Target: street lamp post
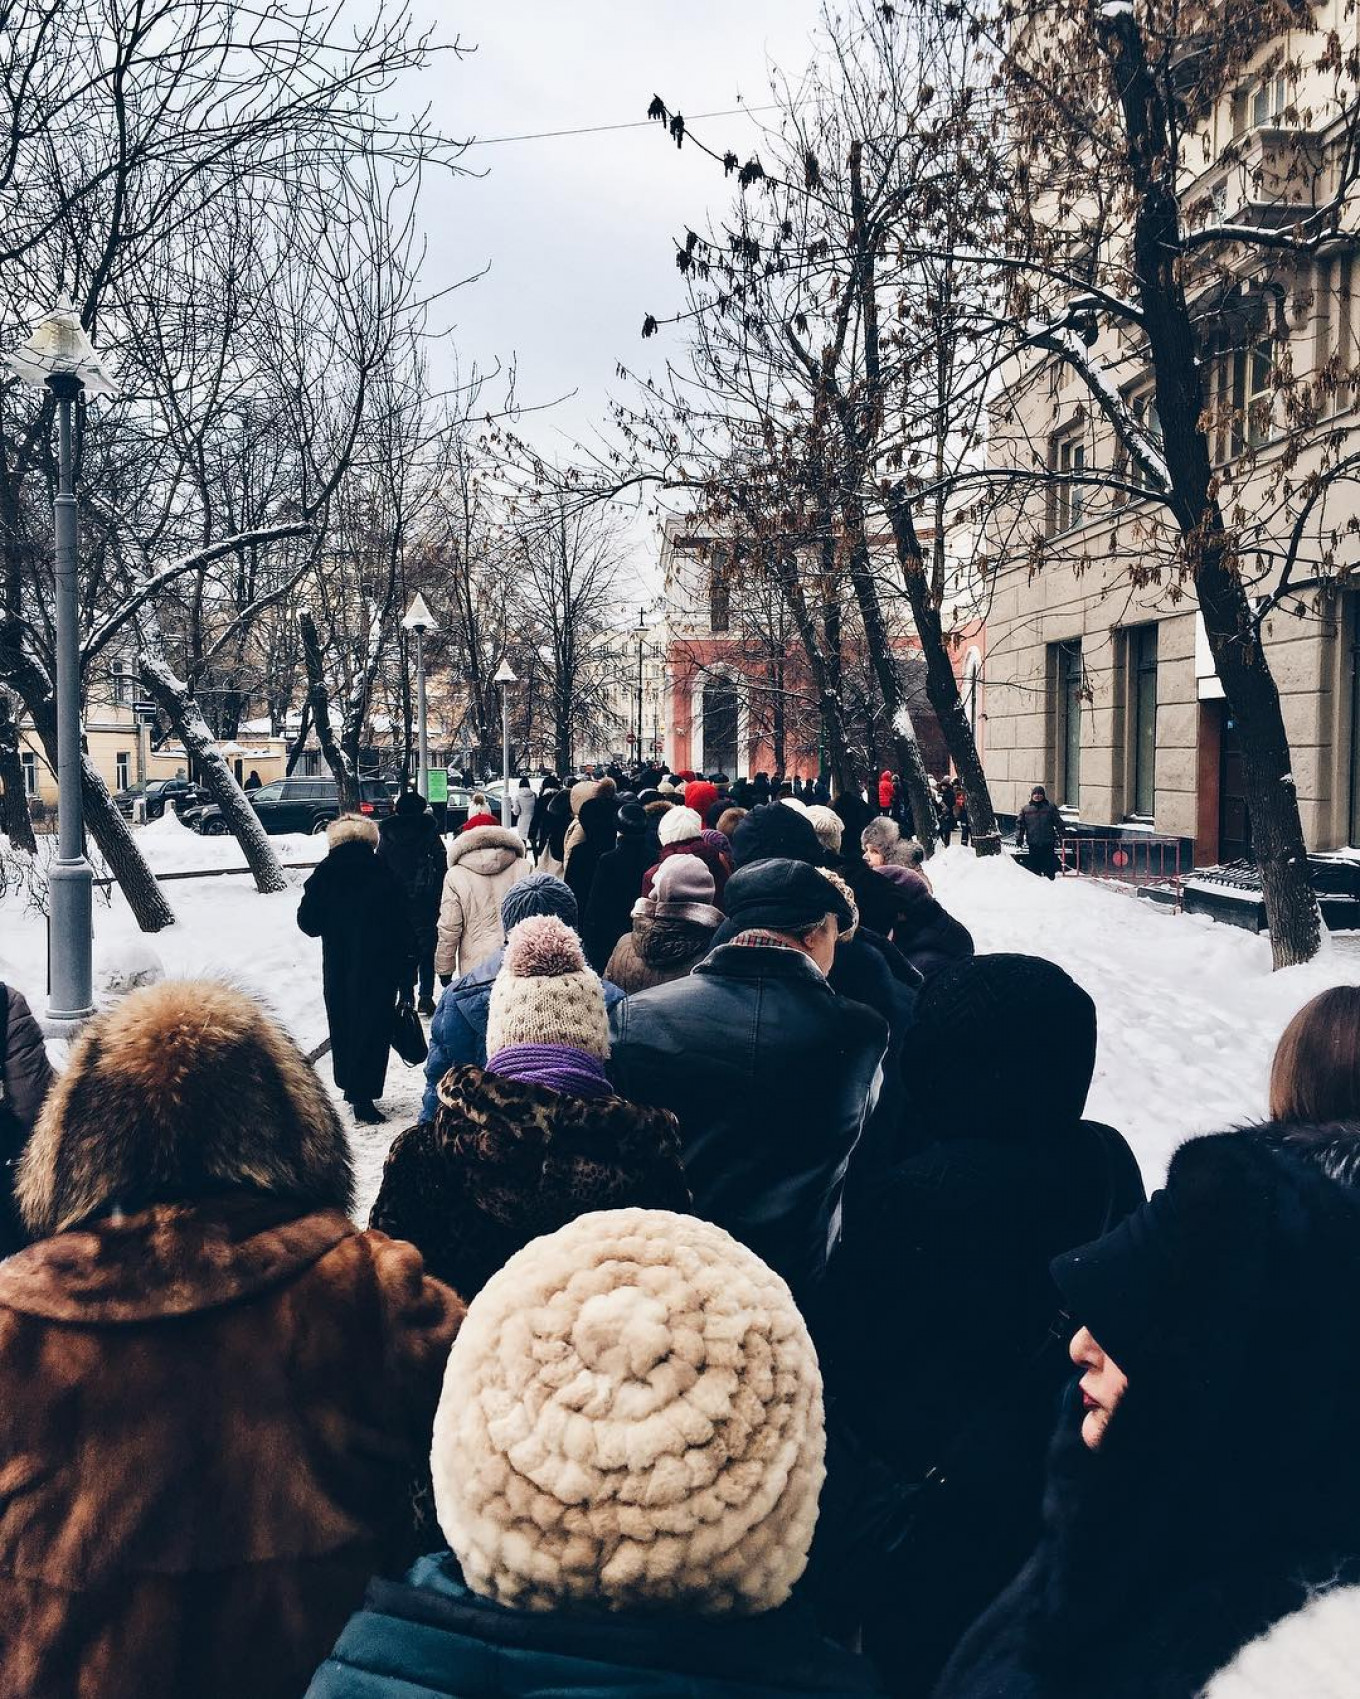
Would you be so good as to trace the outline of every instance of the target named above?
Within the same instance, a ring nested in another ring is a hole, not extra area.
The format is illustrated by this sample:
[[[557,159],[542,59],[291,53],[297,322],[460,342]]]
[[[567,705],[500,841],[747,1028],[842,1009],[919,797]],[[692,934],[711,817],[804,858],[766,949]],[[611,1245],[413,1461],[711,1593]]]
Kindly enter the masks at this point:
[[[59,812],[58,857],[49,872],[49,1025],[71,1028],[92,1013],[92,868],[84,853],[78,609],[77,515],[73,469],[72,410],[83,388],[89,394],[115,394],[111,373],[92,345],[70,300],[63,295],[20,347],[3,358],[10,371],[31,384],[51,390],[58,407],[58,491],[54,501],[56,690]]]
[[[428,735],[426,681],[423,644],[426,633],[438,628],[422,595],[417,592],[403,621],[403,627],[415,634],[417,652],[418,779],[416,788],[421,796],[428,801]]]
[[[637,632],[637,663],[636,708],[637,721],[636,738],[636,758],[641,764],[644,729],[643,722],[643,634],[645,629],[644,610],[640,607]]]
[[[494,677],[501,691],[502,729],[502,776],[503,790],[501,806],[502,827],[510,828],[512,821],[512,806],[510,792],[509,686],[518,681],[507,659],[503,659]]]

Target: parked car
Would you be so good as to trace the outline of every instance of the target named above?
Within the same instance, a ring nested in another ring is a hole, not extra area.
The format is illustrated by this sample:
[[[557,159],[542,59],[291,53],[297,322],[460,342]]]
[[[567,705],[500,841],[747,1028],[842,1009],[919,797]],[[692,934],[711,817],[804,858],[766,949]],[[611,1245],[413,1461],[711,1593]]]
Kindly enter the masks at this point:
[[[189,779],[179,777],[133,784],[114,793],[113,801],[124,818],[133,819],[138,800],[145,799],[145,818],[149,821],[160,819],[164,814],[167,806],[172,806],[178,815],[183,816],[187,810],[200,806],[207,793]]]
[[[453,834],[461,831],[469,816],[472,793],[465,788],[450,786],[448,790],[445,817],[445,829],[447,833]]]
[[[278,780],[247,795],[266,831],[272,835],[322,832],[340,813],[338,787],[333,779],[313,776]],[[383,781],[366,779],[359,782],[359,812],[379,819],[393,814],[394,804]],[[217,806],[211,805],[198,810],[190,822],[202,835],[224,835],[228,829]]]

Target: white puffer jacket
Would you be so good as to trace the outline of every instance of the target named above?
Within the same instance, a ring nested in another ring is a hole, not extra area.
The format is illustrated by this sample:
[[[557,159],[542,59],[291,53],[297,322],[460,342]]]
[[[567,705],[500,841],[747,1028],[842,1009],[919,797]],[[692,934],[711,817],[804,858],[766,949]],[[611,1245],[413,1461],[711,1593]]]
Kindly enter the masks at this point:
[[[1217,1673],[1203,1690],[1202,1699],[1353,1699],[1360,1683],[1360,1587],[1346,1586],[1322,1593],[1240,1650],[1231,1663]]]
[[[501,948],[504,936],[500,914],[502,900],[511,886],[529,872],[524,843],[517,832],[500,826],[481,826],[452,839],[448,848],[448,868],[444,880],[439,918],[435,968],[439,975],[463,975]]]

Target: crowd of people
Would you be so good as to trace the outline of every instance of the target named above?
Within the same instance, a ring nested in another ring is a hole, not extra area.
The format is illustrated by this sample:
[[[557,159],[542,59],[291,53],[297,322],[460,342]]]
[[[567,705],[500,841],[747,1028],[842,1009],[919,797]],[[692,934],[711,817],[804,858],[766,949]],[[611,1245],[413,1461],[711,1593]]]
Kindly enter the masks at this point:
[[[715,777],[614,774],[531,790],[511,829],[478,817],[445,844],[417,796],[381,825],[344,817],[303,893],[298,924],[321,941],[335,1083],[360,1123],[378,1118],[394,1016],[417,995],[432,1012],[420,1119],[394,1137],[366,1226],[356,1224],[349,1136],[315,1070],[257,1001],[216,982],[168,982],[133,991],[91,1020],[55,1076],[23,999],[8,993],[0,1106],[11,1230],[0,1281],[0,1689],[14,1699],[410,1699],[653,1694],[700,1699],[881,1693],[942,1699],[1335,1699],[1352,1691],[1360,1628],[1360,1455],[1348,1431],[1360,1384],[1353,1306],[1360,1283],[1360,987],[1325,992],[1282,1035],[1260,1122],[1185,1142],[1150,1201],[1128,1143],[1085,1113],[1098,1043],[1096,1005],[1065,971],[1038,955],[984,953],[937,896],[895,804]]]

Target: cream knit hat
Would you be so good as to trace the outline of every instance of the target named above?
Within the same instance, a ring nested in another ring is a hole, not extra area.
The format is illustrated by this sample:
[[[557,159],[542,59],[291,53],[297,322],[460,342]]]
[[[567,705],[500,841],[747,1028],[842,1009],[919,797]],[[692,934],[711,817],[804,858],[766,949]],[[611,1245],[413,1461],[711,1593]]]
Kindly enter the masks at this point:
[[[666,813],[658,822],[658,838],[662,847],[698,838],[703,830],[703,823],[697,812],[686,806],[676,806]]]
[[[506,1047],[525,1044],[550,1044],[571,1046],[603,1060],[609,1058],[609,1030],[603,990],[598,976],[586,965],[579,936],[555,916],[542,914],[521,920],[508,934],[502,965],[492,987],[486,1033],[486,1055],[489,1060]]]
[[[822,1387],[815,1349],[787,1287],[755,1254],[711,1223],[662,1210],[629,1209],[585,1215],[515,1254],[473,1300],[450,1354],[434,1426],[432,1473],[438,1521],[473,1591],[513,1607],[755,1614],[782,1606],[806,1565],[825,1473]]]

